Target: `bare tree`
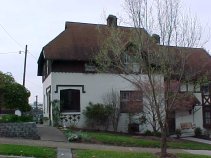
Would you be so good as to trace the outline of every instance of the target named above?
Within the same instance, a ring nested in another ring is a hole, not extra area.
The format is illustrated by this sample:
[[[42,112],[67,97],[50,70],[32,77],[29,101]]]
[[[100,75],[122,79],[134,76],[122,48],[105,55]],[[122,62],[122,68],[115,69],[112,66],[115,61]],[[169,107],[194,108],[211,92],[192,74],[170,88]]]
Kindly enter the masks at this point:
[[[156,0],[152,1],[142,0],[125,0],[125,7],[129,16],[129,20],[132,22],[134,29],[129,31],[118,27],[109,27],[106,32],[106,39],[102,42],[100,51],[96,58],[96,60],[101,71],[118,73],[122,77],[132,83],[144,93],[145,99],[148,103],[145,103],[147,110],[145,111],[151,111],[152,119],[157,122],[161,132],[161,157],[166,157],[167,153],[167,139],[168,119],[168,115],[171,111],[175,101],[178,98],[179,88],[171,88],[175,86],[173,81],[180,83],[190,79],[194,74],[189,74],[185,68],[188,57],[190,53],[190,49],[185,47],[192,47],[200,45],[201,37],[201,27],[195,18],[184,18],[185,16],[181,14],[180,1],[178,0]],[[155,31],[161,35],[152,35]],[[139,75],[143,73],[146,80],[143,80],[143,75]]]
[[[118,126],[120,115],[120,97],[118,92],[113,90],[112,88],[112,91],[107,93],[104,97],[103,99],[105,104],[108,106],[111,106],[112,112],[112,114],[110,115],[112,126],[113,126],[113,130],[116,132],[118,128]]]

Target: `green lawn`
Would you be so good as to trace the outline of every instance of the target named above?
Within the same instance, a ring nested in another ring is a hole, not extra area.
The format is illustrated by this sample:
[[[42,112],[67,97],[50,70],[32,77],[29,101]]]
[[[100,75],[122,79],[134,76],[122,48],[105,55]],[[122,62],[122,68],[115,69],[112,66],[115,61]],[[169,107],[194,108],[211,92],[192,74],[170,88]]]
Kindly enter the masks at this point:
[[[88,136],[100,142],[107,144],[117,145],[124,146],[130,146],[147,147],[156,147],[156,148],[160,147],[160,142],[155,140],[137,139],[131,136],[124,135],[120,135],[108,133],[100,132],[86,132]]]
[[[136,153],[122,152],[108,151],[92,150],[73,150],[74,155],[75,153],[76,158],[141,158],[139,157],[144,158],[156,158],[153,154],[147,153]]]
[[[40,147],[29,146],[17,145],[4,144],[0,144],[0,155],[7,155],[24,156],[29,156],[33,157],[31,156],[38,158],[56,158],[57,153],[55,149],[54,148]]]
[[[211,156],[200,155],[186,154],[177,154],[177,157],[180,158],[211,158]]]
[[[73,150],[73,152],[75,156],[75,158],[156,158],[158,157],[150,153],[137,153],[121,152],[109,151],[91,150]],[[211,156],[196,155],[190,154],[176,154],[177,158],[211,158]]]
[[[160,146],[160,142],[159,140],[155,140],[147,139],[147,137],[140,139],[142,138],[136,138],[129,135],[121,135],[103,132],[82,132],[82,135],[86,135],[87,138],[88,136],[90,140],[94,140],[101,143],[114,145],[125,146],[145,147],[159,148]],[[190,141],[186,141],[182,140],[180,141],[172,141],[168,142],[168,146],[169,148],[186,149],[191,149],[196,150],[194,149],[203,150],[211,150],[211,145],[200,143]]]

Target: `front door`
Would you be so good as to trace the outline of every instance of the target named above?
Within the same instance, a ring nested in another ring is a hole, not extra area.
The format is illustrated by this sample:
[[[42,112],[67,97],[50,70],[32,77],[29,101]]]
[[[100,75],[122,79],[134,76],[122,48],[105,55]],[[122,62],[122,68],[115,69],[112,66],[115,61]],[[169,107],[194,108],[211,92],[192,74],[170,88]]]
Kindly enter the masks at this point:
[[[174,112],[170,112],[168,115],[168,133],[171,134],[175,132],[175,112],[173,111]]]

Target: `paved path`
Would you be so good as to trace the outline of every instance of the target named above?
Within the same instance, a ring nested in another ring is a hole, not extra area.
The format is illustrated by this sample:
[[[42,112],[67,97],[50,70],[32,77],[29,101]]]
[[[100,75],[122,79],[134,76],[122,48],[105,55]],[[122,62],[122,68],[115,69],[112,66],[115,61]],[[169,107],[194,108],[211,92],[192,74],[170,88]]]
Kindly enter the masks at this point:
[[[201,143],[210,144],[211,146],[211,141],[210,140],[200,139],[192,137],[185,137],[187,138],[183,138],[181,139],[192,141]]]
[[[62,142],[68,142],[67,138],[64,136],[63,132],[62,132],[58,129],[54,127],[41,125],[37,125],[38,133],[40,136],[41,140],[46,141]]]
[[[206,155],[211,156],[211,151],[205,150],[183,150],[189,153],[194,154]],[[181,139],[192,141],[201,143],[210,144],[211,146],[211,141],[210,140],[200,139],[192,137],[186,137]]]

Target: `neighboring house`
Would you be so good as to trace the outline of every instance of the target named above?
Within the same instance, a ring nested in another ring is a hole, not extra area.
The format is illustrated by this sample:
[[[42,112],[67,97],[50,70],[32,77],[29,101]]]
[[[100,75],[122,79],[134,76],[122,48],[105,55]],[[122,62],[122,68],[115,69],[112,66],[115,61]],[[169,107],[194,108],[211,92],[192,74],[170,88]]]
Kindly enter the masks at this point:
[[[43,105],[44,117],[48,117],[53,122],[52,101],[59,99],[61,115],[68,120],[66,125],[77,124],[78,127],[86,127],[86,123],[82,113],[85,108],[90,102],[97,103],[103,103],[104,96],[110,92],[114,91],[119,93],[120,97],[120,102],[121,114],[119,124],[118,131],[127,132],[129,120],[128,114],[133,112],[140,113],[144,111],[143,100],[143,94],[130,82],[117,74],[102,73],[98,73],[95,66],[90,62],[95,58],[95,53],[99,51],[99,41],[103,38],[99,31],[105,30],[112,25],[117,26],[117,18],[114,16],[109,16],[107,20],[107,25],[93,24],[66,22],[65,30],[45,46],[43,48],[38,61],[38,76],[42,76],[43,86],[43,95],[44,100]],[[207,124],[211,125],[211,110],[207,114],[206,109],[208,107],[203,107],[200,105],[210,104],[210,99],[204,99],[210,95],[204,96],[200,88],[199,91],[195,91],[196,101],[193,96],[184,107],[183,105],[175,106],[176,107],[170,116],[169,123],[171,125],[170,130],[173,131],[177,128],[180,128],[180,122],[190,122],[201,127],[208,127]],[[192,49],[193,51],[193,56],[197,54],[206,56],[207,61],[211,59],[204,49]],[[133,28],[118,26],[122,31],[127,32],[132,30]],[[146,75],[142,74],[137,75],[143,82],[147,81]],[[157,80],[163,84],[165,83],[162,75],[157,75]],[[134,73],[140,72],[140,68],[136,65],[134,65]],[[184,87],[189,87],[180,83],[181,91],[188,91],[188,89],[184,89]],[[147,124],[144,128],[140,127],[141,130],[152,129]],[[201,62],[192,64],[199,64],[204,61],[200,59]],[[131,77],[129,74],[125,77]]]
[[[193,72],[194,76],[192,76],[192,80],[188,83],[184,83],[180,84],[180,94],[183,95],[186,93],[190,92],[192,93],[192,97],[187,97],[179,102],[175,102],[178,104],[175,110],[175,118],[176,128],[181,128],[185,130],[187,129],[199,127],[205,131],[205,130],[211,132],[211,81],[210,83],[211,78],[210,74],[211,68],[211,58],[209,54],[203,49],[195,48],[196,49],[190,48],[191,52],[192,52],[188,59],[188,63],[187,64],[189,65],[188,69]],[[201,81],[199,85],[199,80],[200,78],[202,82]]]

